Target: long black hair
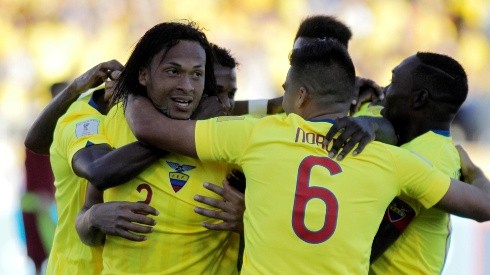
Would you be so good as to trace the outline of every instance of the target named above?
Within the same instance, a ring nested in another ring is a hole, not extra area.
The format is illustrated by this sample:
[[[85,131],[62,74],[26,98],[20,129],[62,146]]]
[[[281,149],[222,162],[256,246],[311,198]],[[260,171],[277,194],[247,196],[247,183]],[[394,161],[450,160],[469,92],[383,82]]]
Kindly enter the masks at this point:
[[[144,34],[136,45],[125,66],[117,82],[111,102],[116,103],[121,101],[126,105],[129,94],[142,95],[147,96],[146,87],[139,83],[139,76],[140,70],[148,66],[151,62],[154,56],[163,50],[167,51],[174,46],[181,40],[194,41],[198,42],[203,48],[206,54],[205,75],[205,82],[203,94],[210,95],[215,95],[216,91],[216,83],[214,73],[213,56],[211,47],[204,32],[194,22],[188,21],[187,23],[171,22],[167,22],[161,23],[153,27]]]

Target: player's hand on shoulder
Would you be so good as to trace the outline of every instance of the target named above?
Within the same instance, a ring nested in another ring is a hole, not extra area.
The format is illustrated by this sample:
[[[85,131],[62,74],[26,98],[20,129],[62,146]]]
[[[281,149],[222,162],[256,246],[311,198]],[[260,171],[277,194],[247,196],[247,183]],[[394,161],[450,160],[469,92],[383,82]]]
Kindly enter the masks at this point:
[[[142,202],[107,202],[94,205],[92,211],[91,218],[95,227],[99,229],[103,234],[117,236],[134,241],[142,241],[146,240],[146,236],[140,234],[147,234],[153,232],[153,226],[157,223],[149,215],[157,216],[159,214],[156,209]]]
[[[347,116],[342,118],[337,119],[336,123],[330,128],[325,137],[325,141],[328,149],[330,158],[335,158],[340,161],[355,148],[353,155],[360,154],[367,144],[375,139],[376,125],[371,124],[368,120],[365,120],[360,117],[356,118]]]
[[[199,207],[195,207],[195,212],[206,217],[217,219],[223,221],[219,223],[203,223],[203,226],[211,230],[224,231],[231,231],[241,233],[243,232],[243,214],[245,210],[244,194],[231,186],[226,178],[223,182],[223,187],[218,186],[210,183],[204,183],[204,187],[221,196],[223,199],[216,199],[200,195],[196,195],[194,199],[199,202],[218,209],[219,210],[212,210],[208,208]]]

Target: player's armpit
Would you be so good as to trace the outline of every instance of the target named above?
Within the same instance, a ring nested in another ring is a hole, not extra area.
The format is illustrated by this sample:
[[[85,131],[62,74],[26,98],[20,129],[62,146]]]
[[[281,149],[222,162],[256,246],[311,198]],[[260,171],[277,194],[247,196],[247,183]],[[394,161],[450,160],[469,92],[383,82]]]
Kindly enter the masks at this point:
[[[370,263],[372,263],[378,259],[389,247],[389,246],[395,242],[408,226],[415,216],[415,212],[408,204],[397,198],[395,198],[386,211],[380,226],[373,241],[371,253]]]

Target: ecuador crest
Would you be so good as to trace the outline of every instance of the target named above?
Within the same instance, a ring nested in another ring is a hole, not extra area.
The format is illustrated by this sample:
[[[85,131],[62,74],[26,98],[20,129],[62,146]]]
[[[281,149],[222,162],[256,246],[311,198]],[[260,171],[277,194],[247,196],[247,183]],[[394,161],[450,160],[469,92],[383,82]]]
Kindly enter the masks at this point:
[[[184,172],[189,171],[197,167],[189,165],[176,163],[174,162],[166,161],[167,163],[175,172],[169,172],[169,179],[172,187],[175,192],[178,192],[187,182],[190,177],[190,176],[184,173]]]

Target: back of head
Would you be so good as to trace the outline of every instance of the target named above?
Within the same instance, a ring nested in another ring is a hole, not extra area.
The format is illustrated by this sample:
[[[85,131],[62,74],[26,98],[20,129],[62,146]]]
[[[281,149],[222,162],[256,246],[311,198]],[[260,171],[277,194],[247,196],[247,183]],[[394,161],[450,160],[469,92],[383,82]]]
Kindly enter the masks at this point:
[[[448,56],[440,54],[425,52],[419,52],[415,55],[422,64],[412,71],[412,77],[413,89],[426,89],[429,93],[430,98],[439,106],[444,107],[444,112],[448,112],[452,115],[456,113],[467,97],[468,89],[467,76],[462,66],[455,60]]]
[[[317,15],[308,17],[302,21],[299,27],[294,40],[296,41],[298,37],[311,38],[318,38],[322,39],[327,38],[333,38],[339,41],[343,45],[347,48],[349,40],[351,39],[352,35],[350,28],[332,16],[322,15]]]
[[[312,99],[316,104],[329,105],[335,104],[342,112],[348,109],[355,94],[355,68],[346,48],[335,39],[326,39],[312,42],[300,48],[294,50],[290,56],[290,63],[291,67],[290,72],[293,80],[298,84],[307,88]]]
[[[146,88],[139,83],[139,74],[142,69],[149,66],[154,57],[163,50],[167,51],[182,40],[198,42],[203,48],[206,54],[206,60],[205,71],[206,69],[205,79],[204,94],[214,95],[216,86],[215,82],[212,50],[206,36],[198,26],[193,22],[182,23],[178,22],[165,22],[154,26],[144,34],[136,45],[123,70],[116,85],[113,97],[111,102],[126,101],[129,94],[146,95]]]
[[[211,47],[213,52],[214,62],[224,67],[231,68],[235,68],[238,64],[235,59],[231,54],[230,51],[215,44],[211,43]]]

